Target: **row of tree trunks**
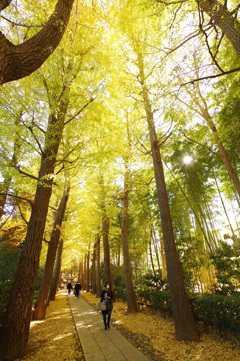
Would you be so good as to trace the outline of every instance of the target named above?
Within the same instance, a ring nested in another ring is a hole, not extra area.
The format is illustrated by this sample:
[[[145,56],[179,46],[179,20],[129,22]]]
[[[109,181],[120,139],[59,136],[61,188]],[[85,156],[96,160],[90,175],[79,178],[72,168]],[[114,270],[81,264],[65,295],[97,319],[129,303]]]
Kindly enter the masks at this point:
[[[57,251],[58,243],[60,238],[61,230],[61,226],[63,221],[67,203],[69,195],[69,187],[64,192],[62,197],[58,208],[56,214],[48,248],[47,256],[42,280],[38,298],[35,309],[33,317],[36,320],[40,320],[45,318],[46,311],[49,299],[49,295],[52,278],[54,265],[55,260]]]
[[[25,353],[29,335],[29,330],[32,313],[32,301],[38,268],[41,249],[47,214],[52,190],[54,169],[59,146],[62,136],[65,118],[68,106],[68,99],[62,99],[59,106],[59,112],[50,114],[47,130],[45,136],[45,144],[41,159],[41,163],[39,173],[39,177],[31,214],[23,247],[10,295],[8,304],[0,332],[0,353],[3,360],[10,360],[18,357],[22,357]]]

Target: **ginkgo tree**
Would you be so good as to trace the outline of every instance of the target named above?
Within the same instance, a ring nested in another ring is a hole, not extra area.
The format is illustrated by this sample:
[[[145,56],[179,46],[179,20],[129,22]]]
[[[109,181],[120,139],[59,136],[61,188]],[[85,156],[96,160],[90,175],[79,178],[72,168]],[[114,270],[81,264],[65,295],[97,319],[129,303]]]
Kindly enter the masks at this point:
[[[206,273],[201,267],[205,263],[211,272],[209,257],[219,245],[215,200],[218,196],[223,200],[221,189],[228,188],[227,173],[216,157],[216,144],[224,144],[237,173],[238,157],[225,139],[224,123],[228,114],[234,114],[237,120],[236,99],[232,103],[230,93],[232,80],[217,90],[217,83],[205,82],[200,85],[188,84],[202,76],[202,69],[207,69],[207,76],[215,70],[229,45],[225,38],[218,44],[209,34],[213,25],[205,23],[196,3],[191,11],[192,2],[184,1],[179,3],[155,1],[147,3],[138,0],[115,2],[85,2],[74,12],[75,16],[70,22],[65,42],[40,69],[29,77],[16,84],[16,90],[8,83],[1,88],[5,99],[1,122],[1,134],[6,123],[16,130],[13,136],[8,130],[1,141],[1,155],[4,160],[1,167],[5,188],[1,193],[18,196],[24,196],[34,205],[26,210],[20,208],[16,211],[26,219],[27,230],[18,273],[23,275],[30,261],[31,268],[27,295],[22,296],[22,281],[16,276],[10,303],[3,326],[5,359],[23,354],[26,346],[35,280],[39,262],[44,265],[48,247],[44,245],[41,256],[42,238],[49,242],[52,229],[53,215],[64,187],[65,179],[70,182],[70,194],[57,255],[54,290],[62,256],[62,269],[74,268],[86,289],[90,290],[90,270],[94,290],[99,294],[101,281],[112,281],[125,274],[129,311],[136,312],[132,278],[135,282],[147,268],[166,277],[166,263],[176,328],[176,338],[182,340],[200,340],[185,289],[181,261],[185,272],[194,274],[193,291],[197,283],[205,286],[198,289],[210,289]],[[182,165],[179,160],[185,151],[195,153],[195,163]],[[209,1],[201,1],[199,6],[215,20],[217,15],[214,7],[203,9]],[[216,57],[211,57],[206,41],[206,37],[216,49]],[[12,336],[12,329],[25,329],[23,337],[18,333]],[[201,120],[206,120],[213,131],[213,136]],[[56,248],[51,259],[51,277]],[[38,247],[32,259],[31,247]],[[20,319],[14,316],[13,308],[18,311]],[[233,196],[233,188],[224,193]],[[39,231],[30,237],[30,229]],[[10,211],[6,206],[5,221]],[[46,172],[43,167],[48,164],[50,168]],[[216,107],[216,113],[211,113],[212,107]],[[237,84],[239,76],[235,73],[235,79]],[[220,96],[223,88],[226,96]],[[220,6],[225,15],[227,10]],[[29,37],[36,30],[30,30]],[[13,30],[12,38],[17,37]],[[17,298],[14,292],[21,295]]]
[[[31,214],[27,229],[26,237],[17,270],[1,330],[2,337],[1,338],[2,345],[1,349],[2,357],[7,358],[14,357],[24,354],[29,332],[29,325],[31,317],[32,301],[32,297],[34,290],[34,286],[37,273],[42,241],[53,184],[55,168],[58,162],[58,150],[62,139],[64,126],[81,114],[87,106],[93,99],[91,95],[87,99],[82,96],[76,107],[72,108],[72,114],[68,117],[68,110],[70,106],[70,93],[72,84],[75,79],[81,63],[76,63],[76,67],[71,73],[73,58],[66,62],[66,69],[62,72],[60,71],[61,65],[61,59],[58,70],[55,74],[62,79],[60,84],[56,83],[53,92],[49,84],[50,80],[44,75],[41,77],[45,86],[45,95],[48,99],[48,121],[45,129],[35,123],[29,126],[29,130],[37,144],[36,148],[41,157],[40,167],[38,175],[35,179],[37,180],[37,186]],[[38,138],[36,131],[42,133],[42,139]],[[17,327],[10,327],[7,325],[16,323]],[[90,93],[93,91],[91,87]]]

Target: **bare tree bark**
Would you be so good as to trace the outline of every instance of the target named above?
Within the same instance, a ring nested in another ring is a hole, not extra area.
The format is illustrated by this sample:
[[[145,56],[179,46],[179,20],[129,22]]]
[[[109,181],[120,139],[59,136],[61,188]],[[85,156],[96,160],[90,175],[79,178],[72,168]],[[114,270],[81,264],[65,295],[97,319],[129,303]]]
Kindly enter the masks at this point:
[[[96,254],[97,246],[95,241],[94,246],[92,262],[92,293],[95,294],[97,293],[96,275]]]
[[[38,182],[34,201],[23,248],[10,294],[9,301],[0,332],[0,353],[3,360],[10,360],[14,358],[22,357],[26,351],[32,310],[32,300],[38,268],[43,236],[51,193],[52,191],[53,177],[56,159],[64,125],[64,122],[68,106],[68,98],[63,98],[60,103],[59,108],[57,113],[50,113],[48,125],[45,137],[45,144],[42,156]]]
[[[138,58],[139,78],[142,89],[142,94],[146,115],[148,125],[151,148],[158,201],[160,213],[166,258],[168,279],[169,283],[172,305],[175,325],[176,337],[177,340],[199,341],[199,335],[194,317],[186,291],[183,277],[182,268],[178,255],[175,240],[171,215],[168,199],[162,160],[154,122],[153,113],[145,80],[144,65],[142,53],[138,52],[137,54]]]
[[[0,85],[12,81],[17,80],[29,75],[40,67],[52,53],[58,45],[65,31],[70,15],[74,0],[58,0],[54,11],[48,21],[42,29],[42,30],[28,40],[20,44],[15,45],[8,40],[2,32],[0,32]],[[0,10],[4,8],[4,2],[0,1]],[[10,1],[6,2],[10,4]]]
[[[100,255],[100,235],[99,232],[96,238],[96,243],[97,247],[96,252],[96,263],[97,261],[96,273],[97,291],[97,297],[100,297],[101,293],[101,272]]]
[[[49,297],[49,301],[55,300],[55,296],[57,291],[57,286],[59,281],[61,268],[61,261],[63,246],[63,239],[60,239],[58,246],[57,252],[55,265],[54,269],[53,276],[51,284]]]
[[[89,292],[90,290],[90,246],[89,244],[88,249],[87,255],[86,258],[87,256],[86,261],[86,291]]]
[[[87,266],[87,254],[85,253],[84,257],[83,272],[83,278],[82,276],[83,282],[83,289],[87,290],[86,289],[86,282]]]
[[[82,286],[83,284],[83,262],[82,259],[79,263],[79,270],[78,277],[79,281],[81,284]]]
[[[154,276],[156,276],[156,273],[153,260],[152,249],[152,239],[150,236],[148,244],[149,246],[149,252],[150,258],[152,269]]]
[[[162,279],[165,280],[167,279],[167,275],[166,262],[166,257],[164,247],[164,242],[161,236],[160,237],[160,244],[161,248],[160,250],[161,254],[162,266]]]
[[[1,11],[7,7],[9,6],[12,1],[13,0],[0,0],[0,11]]]
[[[238,56],[240,56],[240,23],[236,20],[234,16],[227,8],[226,2],[221,2],[217,0],[198,0],[200,9],[207,13],[211,19],[211,20],[215,25],[219,26],[231,43]]]
[[[46,262],[40,290],[34,313],[34,319],[37,320],[44,319],[45,317],[48,301],[51,283],[53,272],[54,264],[56,256],[58,244],[60,237],[61,231],[61,227],[63,220],[64,216],[69,195],[69,189],[65,190],[58,208],[57,211],[49,244],[48,249]]]
[[[109,219],[106,213],[105,208],[103,205],[102,210],[103,208],[102,219],[102,236],[103,240],[104,258],[104,267],[105,281],[103,282],[109,282],[112,286],[112,277],[111,270],[110,255],[109,236]]]
[[[121,233],[123,253],[124,265],[124,273],[126,289],[127,296],[128,312],[133,314],[138,312],[138,308],[132,278],[132,271],[129,252],[128,231],[129,233],[129,205],[128,207],[129,201],[129,187],[130,189],[129,182],[129,171],[127,165],[126,166],[125,176],[124,183],[124,189],[122,209],[122,214]]]

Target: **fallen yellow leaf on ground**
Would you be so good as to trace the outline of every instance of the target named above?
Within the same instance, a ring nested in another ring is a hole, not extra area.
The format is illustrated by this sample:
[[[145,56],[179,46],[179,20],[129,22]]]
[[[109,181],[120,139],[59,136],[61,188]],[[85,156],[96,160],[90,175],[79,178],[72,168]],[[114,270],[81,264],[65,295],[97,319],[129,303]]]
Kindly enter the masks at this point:
[[[58,293],[55,301],[51,301],[47,311],[46,319],[39,321],[32,321],[31,324],[29,341],[26,356],[15,361],[25,360],[24,361],[34,361],[38,360],[51,361],[55,360],[64,361],[70,360],[79,361],[84,361],[83,355],[72,317],[66,293]]]
[[[128,314],[126,305],[122,302],[115,302],[113,310],[112,317],[117,328],[132,342],[145,353],[146,349],[150,351],[150,353],[146,353],[149,359],[154,359],[154,355],[151,357],[151,352],[156,355],[163,361],[211,361],[215,360],[222,361],[240,361],[240,340],[234,337],[229,335],[225,338],[221,337],[218,332],[209,328],[206,333],[202,324],[199,324],[201,335],[201,342],[180,342],[175,340],[175,333],[173,321],[171,319],[162,317],[159,313],[153,312],[151,309],[145,308],[140,312],[136,314]],[[100,300],[90,293],[83,293],[83,295],[90,304],[95,304]]]

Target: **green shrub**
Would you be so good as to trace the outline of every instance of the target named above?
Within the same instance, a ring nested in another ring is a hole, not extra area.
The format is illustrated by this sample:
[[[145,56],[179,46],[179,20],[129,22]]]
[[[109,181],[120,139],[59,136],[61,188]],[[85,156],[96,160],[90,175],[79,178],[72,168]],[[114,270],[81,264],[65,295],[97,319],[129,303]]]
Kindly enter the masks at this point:
[[[138,301],[150,304],[153,309],[163,311],[169,314],[170,315],[172,315],[172,308],[171,304],[169,291],[158,291],[153,290],[153,291],[144,289],[146,290],[138,290],[137,295]]]
[[[120,299],[125,302],[127,301],[126,288],[121,287],[117,286],[115,286],[114,289],[114,294],[116,299]]]
[[[229,296],[210,294],[191,294],[189,298],[192,305],[192,308],[195,315],[196,319],[219,330],[221,333],[228,330],[232,332],[240,335],[240,296]],[[169,291],[152,291],[147,289],[137,291],[137,298],[139,302],[143,302],[150,305],[155,309],[164,312],[171,316],[172,314],[172,309]]]
[[[234,239],[232,245],[224,241],[220,241],[220,247],[215,250],[215,254],[211,256],[214,266],[216,270],[217,282],[214,286],[212,293],[223,295],[232,295],[237,294],[238,289],[239,285],[240,275],[240,239]]]
[[[221,332],[229,330],[235,333],[240,334],[240,300],[239,296],[230,296],[207,294],[202,294],[192,300],[193,310],[197,319],[204,322],[206,324],[218,329]]]
[[[1,283],[0,286],[0,322],[4,315],[6,308],[12,283],[11,281],[6,281],[8,282]]]

